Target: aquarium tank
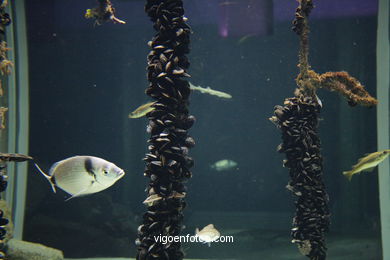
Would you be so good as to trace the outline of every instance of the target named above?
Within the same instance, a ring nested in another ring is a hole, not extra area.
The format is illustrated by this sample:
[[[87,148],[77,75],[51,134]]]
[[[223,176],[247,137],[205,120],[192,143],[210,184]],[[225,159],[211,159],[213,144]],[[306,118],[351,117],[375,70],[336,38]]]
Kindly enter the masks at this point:
[[[192,259],[283,260],[390,260],[390,183],[389,12],[389,1],[385,0],[277,0],[69,0],[13,1],[1,0],[0,9],[0,259],[17,260],[105,259],[170,260]]]

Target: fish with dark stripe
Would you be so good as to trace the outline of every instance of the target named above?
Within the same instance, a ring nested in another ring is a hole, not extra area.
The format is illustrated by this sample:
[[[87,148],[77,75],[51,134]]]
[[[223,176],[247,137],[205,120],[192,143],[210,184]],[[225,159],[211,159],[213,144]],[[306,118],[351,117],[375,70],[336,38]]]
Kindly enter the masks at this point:
[[[36,163],[35,165],[41,173],[50,183],[54,192],[56,192],[56,186],[71,195],[70,199],[76,197],[95,193],[103,190],[113,185],[117,181],[124,176],[125,172],[114,164],[98,157],[90,156],[74,156],[55,163],[50,169],[48,174],[44,173]]]

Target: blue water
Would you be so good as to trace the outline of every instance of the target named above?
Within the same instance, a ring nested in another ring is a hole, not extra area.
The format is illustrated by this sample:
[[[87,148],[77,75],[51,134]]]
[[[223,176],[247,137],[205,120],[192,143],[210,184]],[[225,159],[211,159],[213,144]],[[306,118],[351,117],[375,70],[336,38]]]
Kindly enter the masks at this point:
[[[24,240],[40,243],[63,250],[66,257],[135,257],[136,230],[146,209],[142,202],[146,198],[145,189],[148,180],[142,175],[145,165],[142,160],[147,148],[146,118],[127,119],[128,113],[150,100],[143,92],[148,85],[146,77],[146,56],[149,51],[147,44],[154,34],[151,23],[143,11],[143,1],[114,1],[118,17],[127,21],[126,25],[105,24],[98,26],[83,17],[84,10],[93,6],[95,2],[63,1],[27,1],[27,12],[30,90],[30,154],[47,170],[52,163],[71,156],[88,154],[101,157],[113,162],[125,170],[127,175],[112,187],[100,193],[64,202],[65,193],[53,194],[47,182],[31,166],[28,183]],[[193,234],[196,228],[212,223],[224,234],[233,234],[236,242],[228,244],[216,243],[211,246],[190,243],[182,245],[188,258],[241,259],[305,259],[292,243],[289,235],[294,211],[293,196],[285,187],[289,179],[288,170],[282,167],[283,154],[276,153],[276,147],[281,141],[279,130],[268,120],[275,105],[282,104],[284,99],[293,95],[297,68],[298,37],[290,30],[295,6],[276,2],[268,12],[270,30],[264,35],[236,35],[224,37],[220,36],[220,4],[211,4],[203,13],[204,1],[193,0],[185,5],[191,27],[190,80],[193,84],[223,91],[233,95],[231,100],[194,92],[190,96],[190,113],[198,119],[190,131],[197,144],[189,153],[194,159],[193,178],[189,180],[183,234]],[[349,107],[342,97],[321,89],[318,94],[323,104],[320,125],[324,162],[324,179],[330,198],[331,224],[328,242],[330,259],[381,259],[377,172],[362,174],[349,183],[340,172],[349,169],[364,153],[376,151],[376,108]],[[347,71],[365,85],[368,91],[375,97],[375,84],[376,10],[354,5],[355,1],[345,1],[344,12],[333,14],[334,3],[319,3],[310,22],[310,64],[319,74],[328,71]],[[210,164],[222,159],[231,159],[238,163],[238,167],[221,173],[211,169]],[[241,29],[249,27],[244,16],[236,21]]]

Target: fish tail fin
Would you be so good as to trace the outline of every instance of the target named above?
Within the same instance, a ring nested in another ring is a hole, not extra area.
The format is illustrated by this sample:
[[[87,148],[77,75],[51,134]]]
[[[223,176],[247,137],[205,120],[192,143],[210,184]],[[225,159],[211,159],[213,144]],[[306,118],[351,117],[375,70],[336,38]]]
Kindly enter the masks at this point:
[[[351,171],[344,171],[343,174],[344,175],[348,178],[349,181],[351,181],[353,174],[353,172]]]
[[[56,193],[56,189],[54,183],[52,181],[52,176],[47,175],[35,162],[34,164],[37,169],[49,182],[54,193]]]

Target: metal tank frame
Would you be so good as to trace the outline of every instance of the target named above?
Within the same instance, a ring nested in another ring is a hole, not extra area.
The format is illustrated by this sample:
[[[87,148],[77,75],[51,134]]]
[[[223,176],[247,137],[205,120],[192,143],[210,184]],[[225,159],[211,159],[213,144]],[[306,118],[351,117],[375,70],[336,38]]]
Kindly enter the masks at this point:
[[[377,44],[377,96],[379,102],[377,108],[377,142],[378,150],[389,149],[390,145],[390,139],[389,135],[390,129],[390,101],[389,103],[390,95],[390,79],[389,75],[390,67],[389,28],[389,1],[385,0],[379,0],[378,15]],[[388,160],[379,165],[378,172],[379,196],[380,209],[381,227],[382,252],[384,260],[390,259],[390,233],[390,160]]]
[[[29,91],[27,39],[24,1],[10,1],[6,9],[10,15],[12,22],[7,28],[6,33],[6,39],[11,49],[8,54],[8,58],[14,63],[13,71],[8,77],[8,81],[6,86],[4,86],[8,93],[8,105],[7,126],[8,130],[7,143],[7,152],[12,153],[28,154],[29,124]],[[8,188],[3,196],[12,212],[14,227],[13,237],[17,239],[22,239],[23,234],[24,216],[26,195],[27,183],[27,163],[9,163],[7,168],[8,182]]]

